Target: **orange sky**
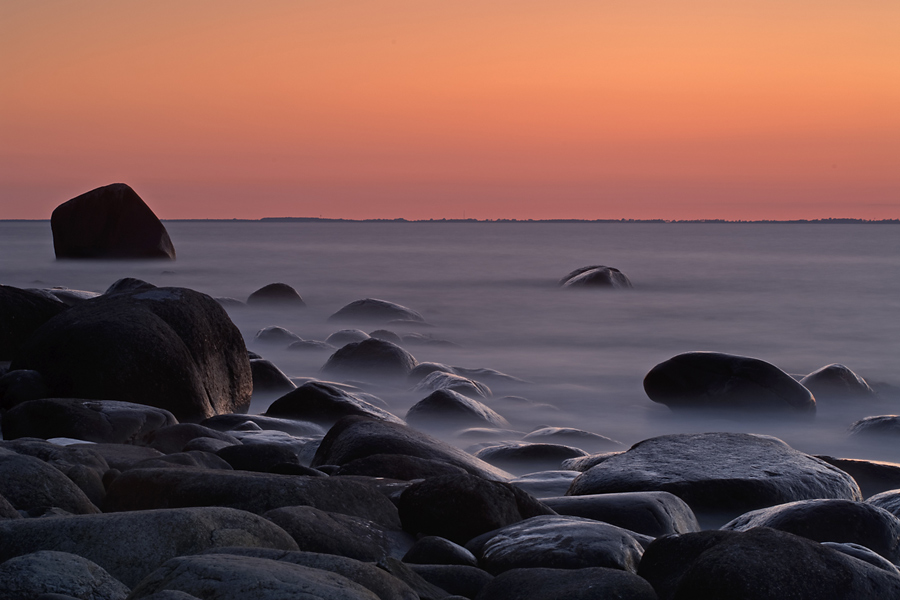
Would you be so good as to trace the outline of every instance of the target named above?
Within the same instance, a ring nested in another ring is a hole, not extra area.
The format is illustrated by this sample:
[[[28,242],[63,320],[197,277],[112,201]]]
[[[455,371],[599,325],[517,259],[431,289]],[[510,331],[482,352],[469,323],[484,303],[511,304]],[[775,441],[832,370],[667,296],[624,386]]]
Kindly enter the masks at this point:
[[[91,1],[4,0],[0,5],[0,218],[48,218],[54,206],[88,189],[116,181],[129,182],[161,218],[257,218],[265,216],[316,216],[350,218],[667,218],[785,219],[833,217],[900,218],[900,3],[896,0],[582,0],[241,1],[217,0]]]

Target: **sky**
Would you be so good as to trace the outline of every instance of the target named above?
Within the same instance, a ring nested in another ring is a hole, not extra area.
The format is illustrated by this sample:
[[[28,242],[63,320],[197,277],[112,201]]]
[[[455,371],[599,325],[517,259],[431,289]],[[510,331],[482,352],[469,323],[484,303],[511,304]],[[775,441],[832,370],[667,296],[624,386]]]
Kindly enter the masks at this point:
[[[900,2],[894,0],[454,0],[450,1],[234,0],[0,0],[0,219],[47,219],[58,204],[100,185],[125,181],[164,219],[302,216],[335,218],[702,219],[900,218]]]

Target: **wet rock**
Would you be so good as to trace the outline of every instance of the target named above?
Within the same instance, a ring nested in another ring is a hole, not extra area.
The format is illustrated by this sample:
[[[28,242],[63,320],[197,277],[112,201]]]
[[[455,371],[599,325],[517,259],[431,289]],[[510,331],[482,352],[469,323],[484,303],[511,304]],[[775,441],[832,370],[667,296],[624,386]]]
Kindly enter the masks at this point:
[[[336,474],[343,476],[359,475],[373,477],[380,477],[404,481],[454,474],[463,474],[467,472],[461,468],[442,461],[395,454],[377,454],[354,460],[340,467]]]
[[[298,461],[302,465],[310,465],[322,436],[306,437],[298,437],[279,431],[270,430],[254,431],[243,431],[236,429],[229,432],[239,439],[244,446],[250,446],[259,444],[266,445],[278,445],[286,447],[297,457],[296,461],[291,461],[292,465]]]
[[[866,503],[884,510],[888,511],[896,517],[900,518],[900,489],[893,490],[890,490],[877,494],[867,499]]]
[[[304,307],[305,303],[295,289],[288,285],[283,283],[271,283],[251,293],[247,300],[249,306],[285,306]]]
[[[350,416],[338,421],[329,431],[321,442],[311,466],[328,465],[343,465],[359,459],[378,454],[390,454],[403,455],[443,462],[459,467],[474,475],[489,479],[505,481],[511,479],[511,475],[486,463],[451,445],[404,425]]]
[[[594,454],[565,460],[561,465],[563,469],[579,471],[584,472],[612,457],[622,454],[625,451],[613,451]]]
[[[229,463],[233,469],[258,472],[271,472],[275,466],[284,463],[300,464],[299,455],[290,447],[283,444],[262,443],[262,444],[237,445],[225,447],[215,454]]]
[[[393,343],[397,345],[401,345],[402,341],[400,336],[393,332],[388,330],[380,329],[370,332],[368,335],[368,337],[379,339]],[[361,341],[359,340],[353,340],[356,341]]]
[[[851,475],[860,487],[862,496],[866,498],[885,491],[900,488],[900,464],[887,462],[862,460],[858,459],[836,458],[828,456],[817,455],[818,458]]]
[[[416,332],[403,335],[401,339],[401,344],[408,346],[429,346],[452,347],[461,347],[457,344],[445,339],[438,338],[431,334],[414,333]]]
[[[424,322],[422,315],[415,311],[406,307],[392,302],[377,299],[368,298],[351,302],[329,317],[328,321],[345,321],[386,323],[392,321]]]
[[[477,567],[477,559],[469,550],[445,538],[437,536],[421,536],[402,558],[403,562],[408,564],[435,565],[460,565]]]
[[[657,538],[645,551],[637,574],[652,583],[661,600],[700,600],[726,598],[730,600],[767,600],[773,598],[792,598],[807,600],[871,600],[897,597],[900,592],[900,578],[866,562],[853,558],[819,543],[788,533],[766,528],[757,528],[745,532],[709,531]]]
[[[48,507],[56,507],[73,514],[85,514],[98,513],[99,509],[93,504],[85,493],[63,473],[38,458],[18,453],[0,447],[0,492],[12,506],[19,510],[27,510]]]
[[[300,336],[280,326],[268,326],[259,330],[254,337],[254,342],[276,346],[287,346],[302,339]]]
[[[543,470],[551,470],[560,469],[563,461],[574,458],[588,456],[587,452],[574,447],[557,444],[518,442],[507,442],[486,447],[476,452],[475,456],[480,459],[510,472],[520,474]]]
[[[632,532],[606,523],[577,517],[549,515],[533,517],[492,532],[476,554],[483,569],[495,575],[516,568],[552,568],[579,569],[591,567],[607,567],[635,573],[643,551],[641,544]]]
[[[322,368],[322,373],[378,380],[393,380],[406,378],[413,367],[417,364],[416,360],[411,354],[394,344],[381,340],[371,338],[358,342],[345,345],[333,354]]]
[[[69,446],[72,449],[86,449],[98,454],[106,461],[108,468],[123,471],[144,460],[164,456],[161,452],[152,448],[127,444],[116,444],[98,443],[96,444],[81,444]]]
[[[373,397],[367,394],[347,392],[333,385],[323,382],[308,382],[276,400],[268,407],[265,416],[309,421],[328,428],[343,417],[353,415],[402,424],[402,420],[372,403]]]
[[[255,359],[250,361],[253,385],[253,394],[258,396],[261,395],[281,395],[296,389],[295,384],[273,363],[265,359]]]
[[[29,519],[0,521],[0,561],[42,550],[65,550],[94,562],[124,584],[133,586],[166,561],[176,556],[196,553],[212,547],[239,545],[268,547],[284,550],[296,550],[296,543],[284,531],[266,519],[243,511],[219,507],[205,507],[131,512],[116,514],[80,515],[54,519]]]
[[[49,320],[31,336],[12,365],[12,369],[32,369],[41,373],[55,397],[118,400],[167,409],[180,421],[198,421],[213,414],[245,412],[249,406],[252,381],[247,351],[240,333],[221,306],[208,296],[185,288],[153,288],[143,291],[108,294],[82,302]]]
[[[564,288],[571,287],[592,287],[616,289],[623,289],[632,288],[633,286],[628,277],[617,268],[599,265],[578,268],[565,276],[559,281],[559,285]]]
[[[481,591],[476,600],[588,600],[607,598],[619,600],[657,600],[657,595],[648,582],[632,573],[620,570],[601,567],[578,569],[564,569],[534,568],[509,570],[496,577]]]
[[[3,439],[14,439],[27,437],[44,439],[59,438],[69,438],[101,443],[123,444],[136,442],[159,428],[176,424],[177,420],[169,411],[141,404],[103,400],[89,400],[66,398],[44,398],[19,404],[4,415],[2,422]]]
[[[238,439],[226,433],[217,431],[194,423],[180,423],[159,428],[153,431],[143,438],[142,442],[148,446],[166,454],[181,452],[187,443],[195,438],[206,437],[223,441],[232,445],[240,443]]]
[[[117,183],[97,188],[74,198],[58,206],[51,214],[51,225],[55,253],[57,258],[107,258],[176,259],[175,250],[164,226],[142,199],[127,184]]]
[[[525,435],[522,441],[538,443],[560,444],[575,447],[590,452],[596,452],[604,450],[623,449],[622,443],[602,435],[574,428],[564,427],[540,427]]]
[[[127,469],[149,469],[181,467],[188,468],[232,470],[232,466],[222,458],[211,452],[198,450],[192,450],[168,454],[146,459],[131,465]]]
[[[819,369],[802,378],[799,383],[812,392],[818,402],[845,399],[855,399],[859,400],[872,399],[876,397],[876,393],[864,379],[842,364],[830,364]]]
[[[674,410],[690,408],[697,409],[757,411],[772,411],[810,415],[815,413],[815,400],[812,394],[789,375],[771,364],[755,358],[712,352],[692,352],[678,355],[655,366],[644,378],[644,388],[649,398]]]
[[[690,505],[700,521],[720,524],[748,511],[798,500],[825,498],[855,500],[862,500],[857,483],[847,474],[816,458],[793,449],[774,437],[736,433],[707,433],[666,435],[642,441],[625,452],[611,457],[586,471],[574,481],[567,495],[579,495],[639,491],[667,491],[679,497]]]
[[[140,279],[129,277],[125,277],[119,279],[114,282],[104,291],[103,295],[108,296],[131,293],[146,292],[156,289],[156,285]]]
[[[880,415],[878,416],[871,416],[857,421],[852,424],[849,430],[849,436],[879,437],[890,438],[900,436],[900,416],[894,415]]]
[[[398,507],[404,530],[416,535],[433,535],[442,537],[462,545],[477,535],[538,515],[548,515],[554,513],[536,499],[507,483],[486,480],[469,474],[434,477],[413,484],[401,494]]]
[[[15,519],[22,518],[22,516],[14,506],[0,493],[0,520],[7,519]]]
[[[413,389],[414,392],[426,392],[443,390],[455,392],[471,398],[489,398],[492,394],[490,388],[485,385],[455,374],[435,371],[425,376]]]
[[[96,297],[100,295],[98,292],[79,290],[75,290],[63,287],[55,287],[51,288],[29,288],[28,291],[34,292],[53,300],[57,300],[63,303],[67,306],[72,306],[82,301]]]
[[[320,426],[308,421],[272,417],[261,415],[227,414],[214,416],[202,421],[200,425],[222,432],[226,432],[235,429],[248,422],[256,424],[263,430],[269,430],[280,431],[297,437],[324,436],[325,430]]]
[[[30,335],[50,319],[68,308],[66,304],[29,291],[14,287],[4,285],[0,285],[0,351],[0,360],[12,360]]]
[[[852,543],[847,543],[829,542],[820,542],[825,546],[847,555],[858,559],[873,565],[899,577],[900,577],[900,569],[890,561],[875,552],[864,546]]]
[[[101,567],[87,559],[66,552],[48,551],[41,551],[11,558],[0,565],[0,599],[36,598],[41,594],[63,594],[77,598],[88,598],[92,600],[124,600],[130,591],[124,584],[114,578]]]
[[[475,598],[494,577],[483,570],[474,566],[449,564],[409,564],[410,569],[431,584],[451,594],[467,598]]]
[[[683,500],[667,492],[628,492],[578,496],[566,496],[542,499],[544,503],[560,515],[575,516],[605,522],[635,532],[653,537],[671,534],[678,534],[700,531],[700,526],[692,510]]]
[[[579,471],[559,470],[549,470],[531,473],[512,479],[510,483],[539,499],[563,496],[571,485],[571,483],[580,473]]]
[[[0,409],[8,410],[24,402],[49,397],[50,390],[40,373],[32,370],[17,370],[8,372],[0,377]]]
[[[428,430],[441,430],[471,427],[486,427],[507,428],[511,426],[504,417],[482,403],[450,389],[438,389],[411,407],[406,414],[406,420],[411,426]]]
[[[323,351],[333,352],[336,348],[322,341],[310,340],[300,340],[289,344],[288,350],[304,352],[325,352]]]
[[[430,583],[419,575],[409,566],[397,559],[388,557],[378,562],[378,567],[384,570],[405,583],[419,596],[420,600],[446,600],[450,597],[446,591]]]
[[[289,506],[266,512],[263,516],[278,525],[293,537],[301,551],[338,555],[363,561],[376,562],[387,556],[401,556],[413,543],[412,539],[398,531],[390,531],[367,519],[329,512],[308,506]]]
[[[387,528],[400,529],[400,523],[395,506],[373,486],[337,477],[309,477],[242,471],[159,468],[155,469],[134,469],[124,472],[115,479],[109,487],[104,508],[106,512],[149,510],[167,507],[212,506],[226,506],[258,514],[286,506],[307,506],[371,520]]]
[[[356,329],[343,329],[331,334],[325,339],[325,343],[338,348],[342,347],[346,344],[360,342],[371,337],[363,331]],[[398,343],[391,340],[384,340],[384,338],[376,338],[393,343]]]

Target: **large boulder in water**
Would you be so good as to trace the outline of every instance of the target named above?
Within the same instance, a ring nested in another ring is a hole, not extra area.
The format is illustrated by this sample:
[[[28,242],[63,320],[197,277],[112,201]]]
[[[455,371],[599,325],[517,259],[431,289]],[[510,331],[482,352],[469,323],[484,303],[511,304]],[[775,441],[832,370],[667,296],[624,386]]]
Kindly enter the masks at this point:
[[[328,320],[334,322],[343,321],[384,323],[392,321],[424,322],[422,315],[415,311],[402,305],[379,299],[367,298],[352,302],[330,316]]]
[[[56,258],[144,258],[175,259],[175,250],[164,226],[152,211],[127,184],[116,183],[91,190],[58,206],[51,215],[51,224]]]
[[[802,453],[773,437],[738,433],[707,433],[666,435],[642,441],[627,451],[610,457],[586,471],[574,480],[567,495],[579,495],[639,491],[669,491],[689,504],[703,524],[704,519],[715,520],[720,524],[748,511],[800,500],[823,498],[862,500],[859,488],[850,475],[812,456]]]
[[[712,352],[691,352],[678,355],[657,365],[645,376],[643,384],[648,397],[655,402],[665,404],[672,409],[697,408],[716,410],[736,410],[773,411],[812,415],[815,411],[815,399],[811,393],[788,374],[769,363],[755,358]]]
[[[56,315],[66,310],[68,306],[61,302],[33,292],[9,286],[0,285],[0,361],[12,360],[29,336],[42,325]]]
[[[84,301],[56,316],[34,332],[11,365],[11,369],[32,369],[41,373],[54,396],[60,397],[125,401],[162,408],[171,412],[180,421],[198,421],[215,414],[245,412],[249,408],[252,380],[247,350],[240,332],[220,305],[209,296],[186,288],[152,288],[111,294]]]
[[[377,380],[392,379],[405,379],[417,363],[416,359],[408,352],[396,345],[389,342],[373,338],[369,338],[360,342],[347,344],[332,355],[321,369],[323,373]]]
[[[619,289],[623,289],[632,288],[633,286],[627,276],[616,268],[600,265],[581,267],[573,271],[568,274],[559,281],[560,287],[589,287]]]

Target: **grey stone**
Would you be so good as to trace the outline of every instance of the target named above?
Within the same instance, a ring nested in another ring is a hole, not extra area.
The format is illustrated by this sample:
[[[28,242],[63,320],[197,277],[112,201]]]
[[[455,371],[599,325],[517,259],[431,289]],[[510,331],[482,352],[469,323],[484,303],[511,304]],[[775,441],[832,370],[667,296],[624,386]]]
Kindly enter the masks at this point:
[[[605,522],[635,532],[654,537],[671,534],[678,534],[700,531],[700,526],[694,513],[686,503],[676,496],[667,492],[626,492],[602,494],[545,498],[541,501],[560,515],[575,516]]]
[[[406,414],[405,419],[413,427],[430,430],[442,430],[472,427],[486,427],[509,428],[510,424],[505,418],[484,404],[451,389],[438,389],[411,407]],[[426,380],[434,375],[427,376]]]
[[[351,302],[329,317],[328,321],[346,321],[383,323],[394,321],[424,322],[422,315],[415,311],[406,307],[392,302],[377,299],[368,298]]]
[[[560,286],[566,288],[578,288],[585,287],[596,288],[625,289],[632,288],[633,285],[627,276],[617,268],[600,265],[588,266],[577,269],[564,276],[559,282]]]
[[[0,565],[0,600],[20,600],[24,598],[32,598],[40,594],[63,594],[86,600],[124,600],[130,591],[125,585],[113,577],[98,565],[80,556],[66,552],[50,551],[39,551],[8,559]]]
[[[275,400],[267,409],[265,415],[271,417],[309,421],[328,428],[342,417],[356,415],[397,423],[402,423],[401,419],[374,404],[370,395],[362,393],[349,392],[329,383],[316,381],[306,383]]]
[[[620,600],[658,600],[655,592],[648,582],[631,572],[601,567],[578,569],[533,568],[509,570],[496,577],[476,596],[476,600],[597,600],[601,599]]]
[[[304,307],[305,303],[293,287],[283,283],[272,283],[261,288],[250,294],[247,300],[247,305],[252,306],[281,305],[285,306]]]

